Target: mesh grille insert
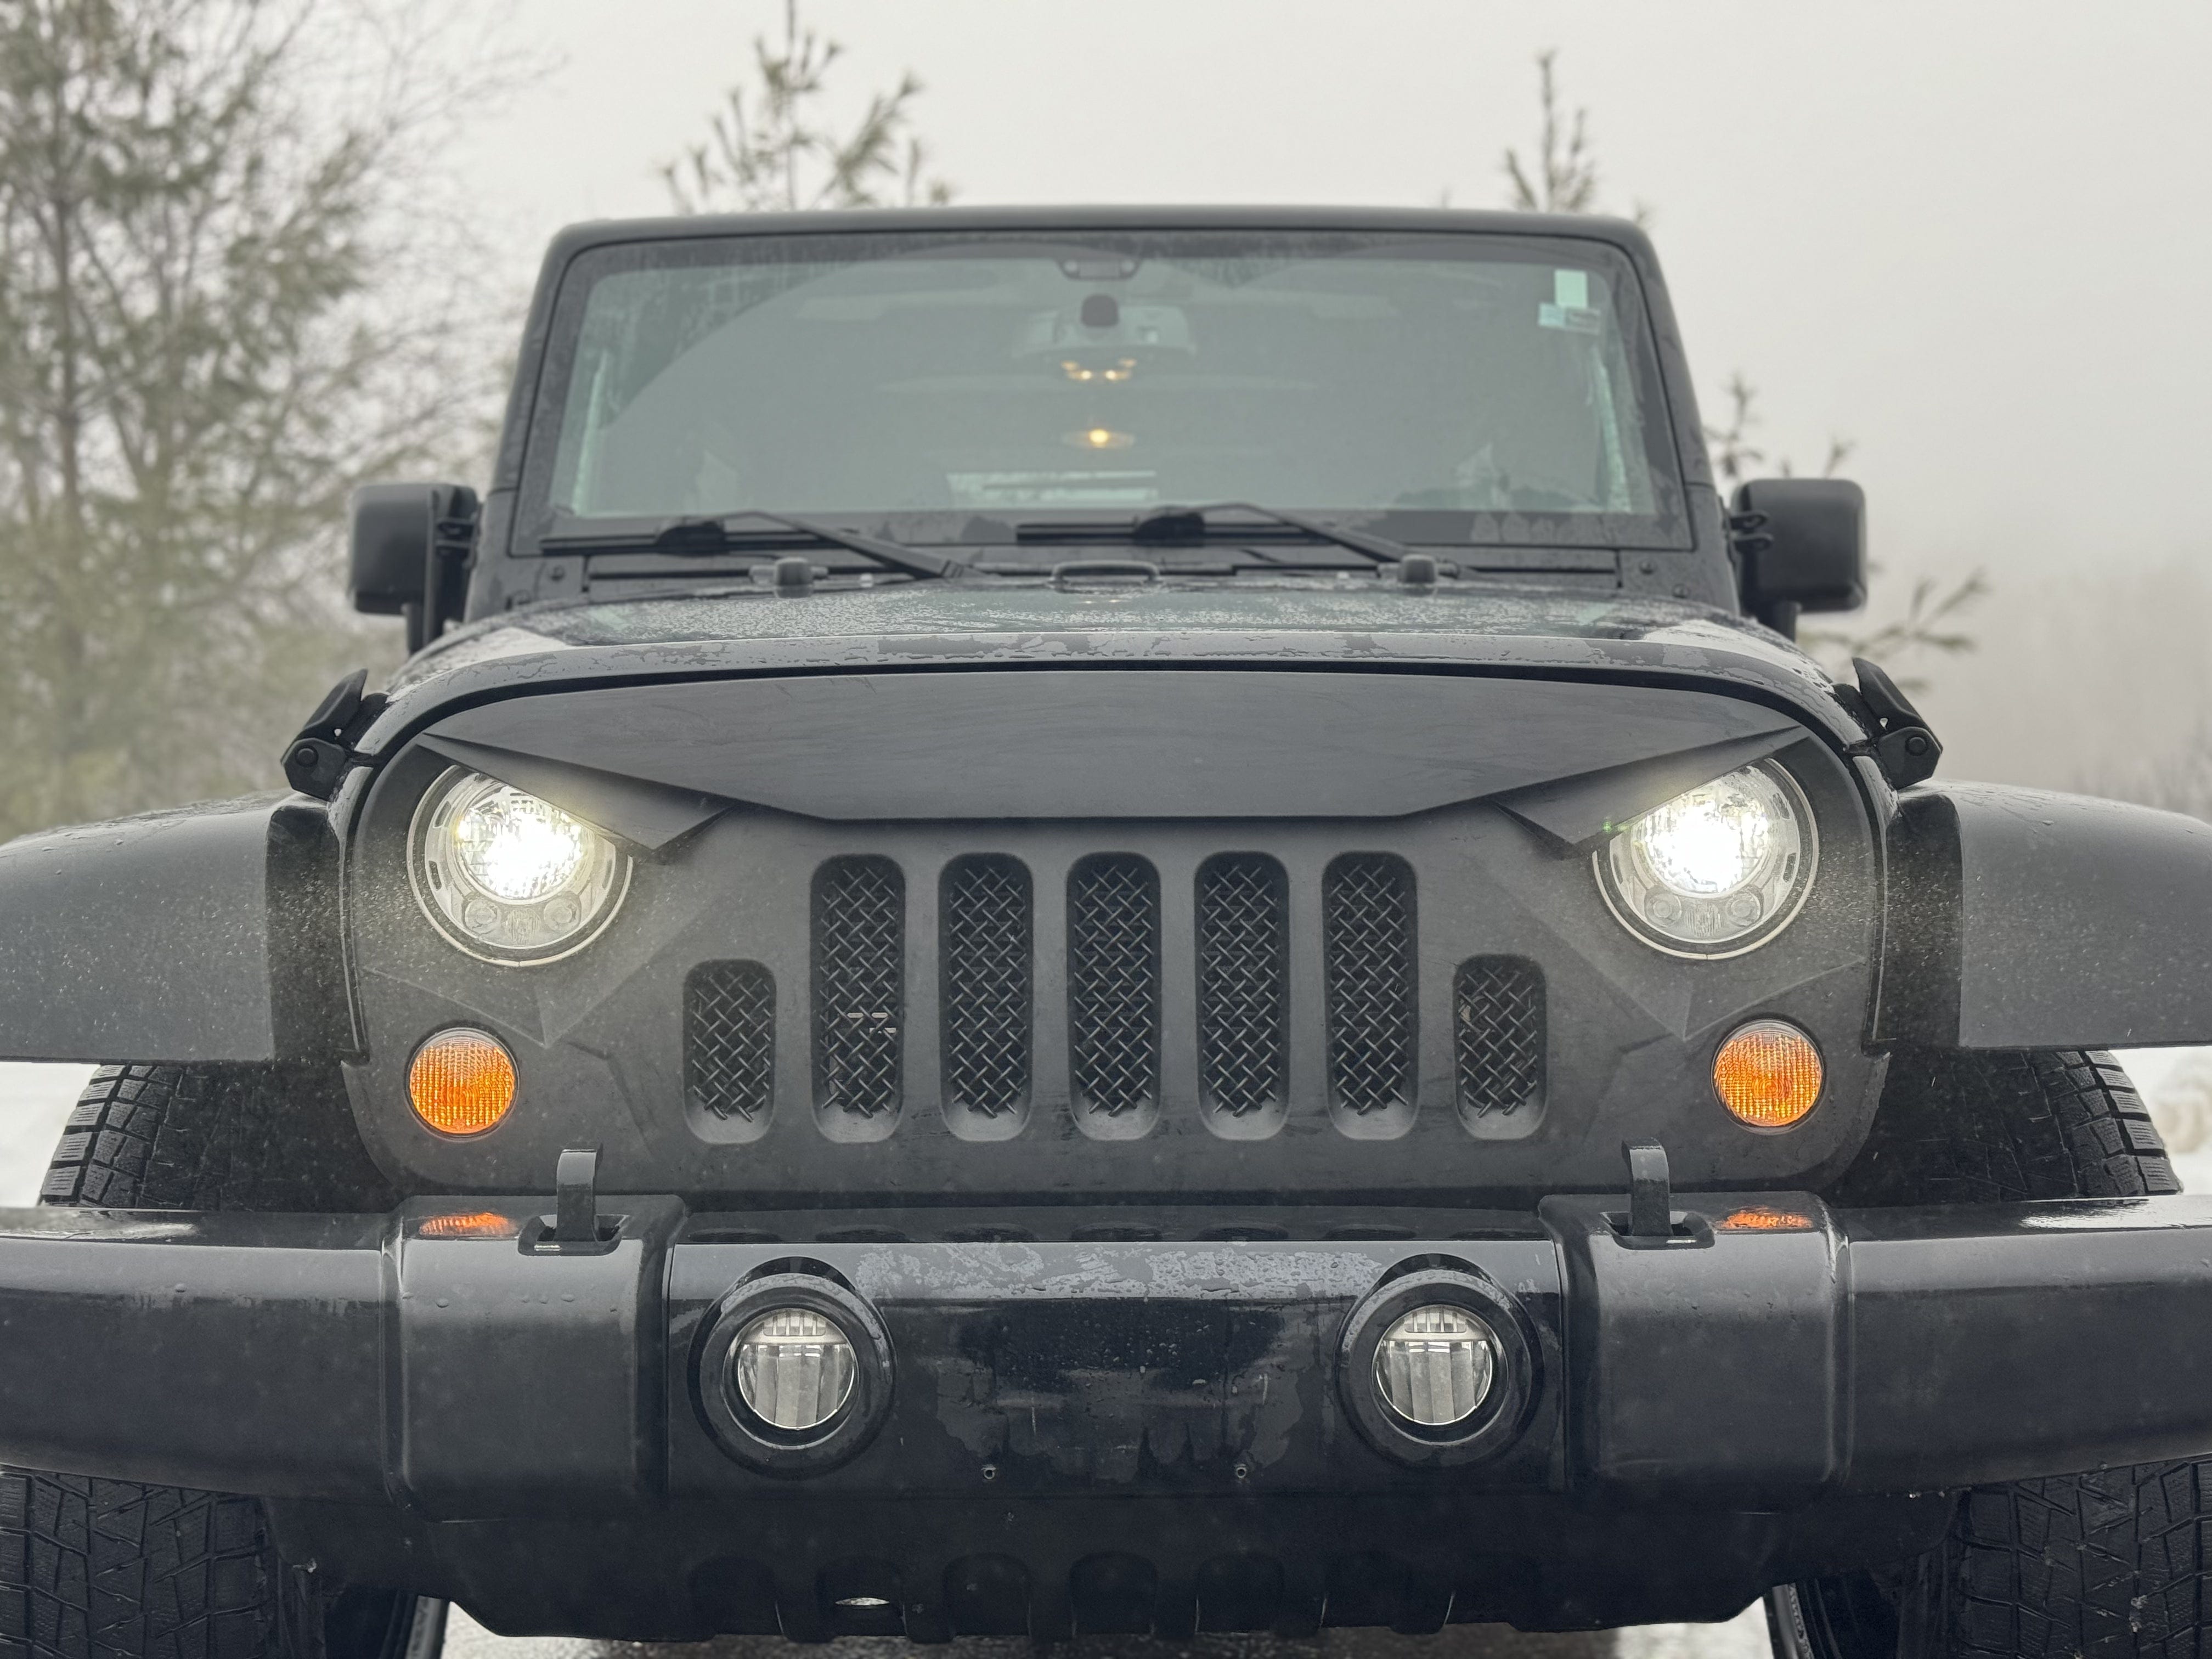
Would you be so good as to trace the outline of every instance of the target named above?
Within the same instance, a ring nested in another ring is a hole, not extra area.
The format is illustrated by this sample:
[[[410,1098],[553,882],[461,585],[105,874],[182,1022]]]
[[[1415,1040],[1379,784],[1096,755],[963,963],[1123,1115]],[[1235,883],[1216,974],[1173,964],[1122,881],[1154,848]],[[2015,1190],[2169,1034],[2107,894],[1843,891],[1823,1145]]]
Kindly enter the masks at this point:
[[[890,860],[856,855],[830,860],[817,871],[812,894],[812,980],[816,1082],[819,1104],[867,1116],[896,1111],[901,1101],[904,894],[902,873]]]
[[[957,860],[943,873],[939,896],[941,1038],[944,1091],[947,1103],[990,1115],[1018,1111],[1027,1104],[1030,1092],[1033,927],[1030,873],[1018,860],[998,855],[975,855]]]
[[[1339,1105],[1360,1115],[1413,1103],[1416,1016],[1414,935],[1414,887],[1412,871],[1402,859],[1385,854],[1346,854],[1331,862],[1324,878],[1324,933],[1329,1072],[1333,1097]]]
[[[1278,1106],[1285,1097],[1287,1021],[1287,882],[1276,860],[1261,854],[1224,854],[1210,860],[1199,871],[1197,900],[1197,993],[1201,1091],[1207,1106],[1238,1117]]]
[[[1547,1041],[1545,984],[1540,968],[1528,960],[1508,957],[1483,957],[1462,963],[1455,976],[1454,1018],[1457,1091],[1462,1110],[1473,1115],[1503,1115],[1542,1104]]]
[[[1067,895],[1068,1016],[1072,1086],[1079,1106],[1112,1116],[1150,1106],[1156,1098],[1159,1034],[1159,896],[1157,873],[1148,861],[1134,855],[1107,854],[1084,859],[1070,873]]]
[[[686,977],[684,1012],[684,1085],[688,1101],[718,1117],[755,1121],[770,1107],[774,1093],[775,985],[769,969],[757,963],[732,961],[701,963]]]

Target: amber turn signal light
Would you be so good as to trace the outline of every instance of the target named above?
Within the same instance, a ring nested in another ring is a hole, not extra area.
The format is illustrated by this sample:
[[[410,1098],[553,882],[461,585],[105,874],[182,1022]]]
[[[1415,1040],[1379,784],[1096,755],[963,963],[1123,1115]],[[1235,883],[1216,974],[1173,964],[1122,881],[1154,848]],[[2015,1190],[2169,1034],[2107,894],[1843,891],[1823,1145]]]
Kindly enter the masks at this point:
[[[1780,1020],[1761,1019],[1744,1025],[1729,1036],[1716,1054],[1713,1073],[1716,1091],[1723,1104],[1741,1122],[1756,1128],[1778,1129],[1793,1127],[1811,1112],[1820,1098],[1824,1081],[1824,1065],[1812,1040],[1798,1028]]]
[[[465,1213],[434,1215],[422,1218],[417,1230],[418,1237],[428,1239],[512,1239],[520,1237],[521,1223],[497,1212],[480,1212]]]
[[[433,1130],[452,1136],[474,1136],[495,1128],[511,1109],[516,1091],[516,1073],[511,1054],[497,1039],[481,1030],[457,1027],[437,1034],[421,1046],[410,1065],[408,1081],[410,1103],[418,1117]]]

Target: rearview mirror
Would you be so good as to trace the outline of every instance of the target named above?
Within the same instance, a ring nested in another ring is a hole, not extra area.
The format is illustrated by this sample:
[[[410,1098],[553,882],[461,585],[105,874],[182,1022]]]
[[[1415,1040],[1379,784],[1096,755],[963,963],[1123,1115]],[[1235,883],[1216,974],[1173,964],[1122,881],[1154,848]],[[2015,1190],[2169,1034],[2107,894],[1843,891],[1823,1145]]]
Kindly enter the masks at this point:
[[[468,563],[473,552],[478,500],[474,490],[462,484],[395,483],[363,485],[353,493],[349,592],[354,609],[364,614],[403,616],[407,624],[407,649],[416,652],[464,612]]]
[[[1739,558],[1741,596],[1746,611],[1777,631],[1794,639],[1800,613],[1856,610],[1866,602],[1865,509],[1863,490],[1854,483],[1840,479],[1781,478],[1753,481],[1741,485],[1733,497],[1729,523],[1730,541]]]

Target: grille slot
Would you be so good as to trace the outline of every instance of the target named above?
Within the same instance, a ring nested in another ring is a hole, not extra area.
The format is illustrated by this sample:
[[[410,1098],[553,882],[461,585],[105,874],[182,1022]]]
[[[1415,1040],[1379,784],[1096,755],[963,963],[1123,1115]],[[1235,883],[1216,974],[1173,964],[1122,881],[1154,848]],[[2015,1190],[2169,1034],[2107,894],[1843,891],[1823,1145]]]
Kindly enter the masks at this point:
[[[767,1113],[773,1101],[775,1001],[773,975],[764,966],[750,961],[701,963],[686,978],[684,1008],[684,1085],[688,1102],[718,1118],[757,1121]]]
[[[1546,991],[1541,969],[1533,962],[1513,957],[1481,957],[1463,963],[1455,974],[1454,1019],[1457,1093],[1462,1112],[1471,1118],[1540,1109],[1543,1103],[1547,1039]]]
[[[1146,859],[1129,854],[1101,854],[1076,864],[1067,880],[1067,1001],[1072,1091],[1078,1109],[1113,1118],[1148,1113],[1157,1103],[1159,1040],[1160,902],[1157,872]]]
[[[1360,1117],[1411,1110],[1414,1100],[1416,1013],[1414,883],[1411,868],[1395,855],[1361,854],[1340,856],[1327,867],[1323,886],[1325,971],[1327,979],[1328,1065],[1332,1103]]]
[[[1288,896],[1282,865],[1265,854],[1232,854],[1213,857],[1200,868],[1197,896],[1197,1000],[1201,1097],[1207,1109],[1236,1117],[1279,1112],[1286,1104]]]
[[[1033,911],[1030,872],[1019,860],[1000,855],[974,855],[956,860],[943,872],[939,895],[941,1044],[944,1096],[948,1107],[994,1117],[1022,1112],[1029,1104],[1031,1086]]]
[[[812,980],[816,1089],[818,1106],[870,1118],[896,1112],[902,1100],[903,1018],[904,889],[902,872],[890,860],[872,855],[834,858],[817,869],[812,891]]]

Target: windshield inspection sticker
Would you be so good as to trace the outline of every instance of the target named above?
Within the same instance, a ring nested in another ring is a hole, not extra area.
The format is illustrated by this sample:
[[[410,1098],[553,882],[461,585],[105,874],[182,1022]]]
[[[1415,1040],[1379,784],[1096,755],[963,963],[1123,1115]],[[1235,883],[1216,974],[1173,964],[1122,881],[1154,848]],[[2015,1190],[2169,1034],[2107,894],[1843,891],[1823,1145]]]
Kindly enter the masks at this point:
[[[1553,275],[1553,301],[1539,305],[1539,326],[1588,333],[1601,331],[1601,314],[1589,306],[1589,272],[1577,270],[1555,270]]]

